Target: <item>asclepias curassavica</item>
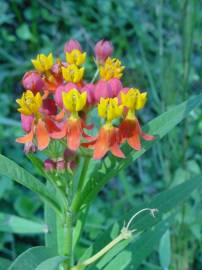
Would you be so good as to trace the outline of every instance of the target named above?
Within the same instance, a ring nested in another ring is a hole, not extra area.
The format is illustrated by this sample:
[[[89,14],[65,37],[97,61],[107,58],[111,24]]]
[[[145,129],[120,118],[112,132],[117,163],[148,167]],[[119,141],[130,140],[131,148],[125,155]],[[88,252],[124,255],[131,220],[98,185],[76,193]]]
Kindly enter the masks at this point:
[[[113,57],[113,46],[109,41],[103,40],[96,43],[94,50],[95,72],[90,81],[85,64],[88,60],[87,53],[83,51],[79,41],[71,40],[65,43],[63,59],[55,58],[52,53],[46,54],[38,54],[35,59],[31,59],[34,69],[25,73],[22,80],[24,91],[21,97],[16,100],[21,117],[21,123],[24,134],[15,140],[19,143],[24,145],[24,151],[37,167],[37,162],[44,165],[39,167],[46,181],[47,195],[48,202],[55,212],[55,216],[60,237],[57,242],[57,255],[63,256],[59,262],[58,267],[63,270],[75,270],[84,269],[94,264],[112,249],[120,243],[132,239],[138,230],[131,227],[136,217],[144,212],[149,212],[153,218],[159,209],[152,207],[146,207],[134,212],[124,224],[118,235],[110,241],[98,251],[85,259],[76,262],[74,255],[74,250],[83,230],[86,218],[81,218],[82,215],[86,216],[93,199],[107,180],[97,179],[94,187],[89,176],[90,165],[92,161],[96,171],[97,164],[104,164],[105,171],[108,171],[106,159],[110,157],[110,162],[115,164],[114,169],[118,171],[125,168],[123,161],[128,159],[134,152],[138,156],[144,153],[146,148],[163,136],[185,117],[187,113],[200,103],[197,99],[191,100],[189,109],[187,103],[182,103],[180,109],[176,111],[176,120],[171,121],[170,126],[162,128],[161,135],[152,128],[147,132],[142,129],[138,116],[138,111],[143,109],[146,104],[148,96],[147,92],[141,91],[135,87],[130,87],[123,85],[122,77],[125,69],[120,60]],[[79,220],[82,224],[75,240],[75,231]],[[43,159],[34,158],[33,154],[42,151]],[[51,198],[47,194],[50,188],[54,191],[55,197]],[[160,124],[154,120],[154,126]],[[32,185],[32,190],[37,192]],[[162,115],[162,127],[164,119]],[[112,163],[110,169],[113,170]],[[101,184],[96,184],[99,180]],[[54,202],[58,204],[53,206]]]

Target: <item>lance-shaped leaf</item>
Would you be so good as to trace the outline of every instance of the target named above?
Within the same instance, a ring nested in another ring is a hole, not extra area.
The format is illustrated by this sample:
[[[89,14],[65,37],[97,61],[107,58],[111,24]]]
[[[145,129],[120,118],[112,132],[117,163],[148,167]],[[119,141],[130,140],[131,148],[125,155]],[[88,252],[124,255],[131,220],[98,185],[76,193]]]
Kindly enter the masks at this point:
[[[46,185],[45,185],[27,171],[15,163],[15,162],[0,154],[0,174],[4,175],[21,184],[36,193],[46,202],[58,213],[60,213],[60,207],[55,199],[55,194],[53,197],[47,189]]]
[[[8,269],[9,270],[22,270],[24,269],[35,270],[38,265],[44,261],[56,255],[53,249],[44,247],[43,246],[39,246],[39,247],[30,248],[16,258],[14,262],[12,263]]]
[[[8,232],[22,234],[32,234],[47,233],[48,231],[47,225],[38,223],[34,221],[29,220],[13,215],[11,215],[3,213],[0,212],[0,231],[3,232]]]
[[[178,124],[194,109],[201,104],[202,100],[202,94],[197,96],[192,97],[186,101],[178,105],[173,107],[166,112],[149,122],[144,128],[144,130],[147,130],[149,134],[156,136],[155,140],[151,142],[143,142],[141,151],[135,151],[129,148],[126,144],[123,149],[127,158],[121,160],[113,157],[112,155],[108,155],[104,160],[98,163],[90,177],[90,178],[85,187],[80,198],[75,197],[72,207],[75,212],[79,210],[82,205],[85,205],[95,198],[98,193],[108,181],[118,174],[118,173],[129,165],[146,152],[157,141],[161,139],[169,132]]]

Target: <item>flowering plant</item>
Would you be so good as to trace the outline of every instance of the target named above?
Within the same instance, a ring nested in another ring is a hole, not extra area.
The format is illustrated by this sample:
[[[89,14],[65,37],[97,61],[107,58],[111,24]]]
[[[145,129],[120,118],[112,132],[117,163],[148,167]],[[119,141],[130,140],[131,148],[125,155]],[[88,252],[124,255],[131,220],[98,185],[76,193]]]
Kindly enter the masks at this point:
[[[163,205],[152,204],[152,208],[148,207],[137,209],[127,217],[129,221],[125,224],[117,235],[97,252],[88,254],[81,258],[75,260],[75,250],[81,236],[90,204],[108,180],[147,150],[157,139],[162,137],[185,117],[187,113],[200,103],[201,99],[195,98],[180,105],[154,120],[150,126],[150,131],[155,137],[144,132],[141,126],[136,112],[143,109],[147,100],[147,92],[142,92],[136,88],[123,85],[122,78],[125,68],[119,59],[112,57],[113,47],[109,41],[101,40],[96,44],[94,49],[96,70],[93,77],[89,82],[86,65],[87,53],[83,51],[79,42],[75,40],[70,40],[64,46],[65,60],[59,58],[54,59],[53,54],[39,54],[31,61],[35,69],[25,73],[21,82],[25,90],[20,98],[16,100],[21,117],[22,128],[25,134],[15,140],[24,145],[24,151],[47,182],[44,184],[12,161],[0,155],[0,172],[9,176],[38,194],[45,201],[46,229],[46,248],[37,250],[43,254],[36,269],[41,270],[47,269],[78,270],[94,267],[96,262],[108,252],[112,250],[120,244],[124,243],[123,248],[132,241],[136,228],[131,228],[133,221],[138,215],[148,211],[154,217],[158,207],[168,212],[170,208]],[[166,229],[167,223],[162,223],[161,235]],[[47,248],[54,248],[54,252],[47,255]],[[40,159],[32,154],[41,151]],[[17,260],[9,270],[16,269]],[[175,119],[171,121],[167,120],[175,113]],[[30,257],[36,253],[32,249]],[[151,220],[147,219],[148,224],[152,224]]]

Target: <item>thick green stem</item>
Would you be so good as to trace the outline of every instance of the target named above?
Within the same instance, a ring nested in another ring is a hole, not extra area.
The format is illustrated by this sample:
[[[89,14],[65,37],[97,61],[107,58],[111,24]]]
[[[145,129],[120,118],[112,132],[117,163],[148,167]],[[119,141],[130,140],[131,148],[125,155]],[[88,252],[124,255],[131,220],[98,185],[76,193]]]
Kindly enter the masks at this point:
[[[63,268],[64,270],[68,270],[71,269],[72,263],[72,245],[73,241],[72,236],[73,236],[72,221],[72,214],[69,210],[66,214],[63,230],[64,232],[64,256],[66,256],[68,257],[66,261],[63,264]]]
[[[79,209],[80,202],[81,196],[82,191],[85,180],[85,178],[88,168],[90,160],[91,157],[86,157],[84,160],[83,168],[82,169],[78,184],[78,188],[77,189],[76,194],[73,200],[71,210],[72,208],[73,213],[76,213]]]

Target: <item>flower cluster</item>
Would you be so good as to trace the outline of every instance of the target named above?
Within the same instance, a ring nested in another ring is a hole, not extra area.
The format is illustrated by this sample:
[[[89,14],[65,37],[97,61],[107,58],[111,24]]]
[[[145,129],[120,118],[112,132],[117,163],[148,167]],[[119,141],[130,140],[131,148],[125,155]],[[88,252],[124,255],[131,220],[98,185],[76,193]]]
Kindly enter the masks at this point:
[[[141,137],[145,140],[153,140],[154,137],[143,133],[136,115],[136,111],[143,108],[147,99],[147,92],[141,93],[137,88],[124,87],[121,80],[124,71],[124,67],[119,59],[112,58],[113,48],[112,44],[108,41],[102,40],[97,43],[94,50],[97,69],[98,78],[89,83],[84,79],[85,71],[85,63],[87,55],[82,49],[80,43],[75,40],[71,40],[64,45],[65,60],[55,59],[52,53],[46,55],[42,54],[38,54],[36,58],[31,60],[35,69],[25,73],[22,83],[25,90],[21,98],[16,100],[19,106],[18,110],[21,114],[22,127],[26,134],[22,137],[18,138],[17,142],[25,144],[25,152],[46,149],[53,140],[61,141],[69,151],[77,152],[78,149],[87,148],[93,148],[93,159],[101,159],[110,151],[115,157],[124,158],[125,156],[120,147],[125,141],[138,152],[141,148]],[[102,123],[95,137],[89,134],[94,127],[93,123],[87,124],[88,117],[91,112],[95,113],[95,107]],[[47,161],[46,168],[52,168],[57,165]]]

